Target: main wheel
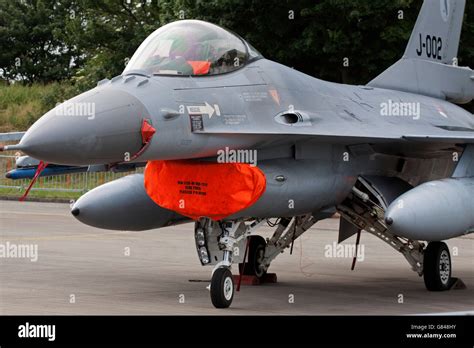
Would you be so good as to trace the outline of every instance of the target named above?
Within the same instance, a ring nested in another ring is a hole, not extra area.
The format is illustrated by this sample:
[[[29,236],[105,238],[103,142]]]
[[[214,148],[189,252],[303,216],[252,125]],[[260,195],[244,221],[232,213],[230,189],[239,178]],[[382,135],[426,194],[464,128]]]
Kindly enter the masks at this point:
[[[244,271],[241,266],[244,264],[239,264],[239,271],[245,275],[252,275],[261,278],[266,275],[266,270],[261,267],[265,254],[266,243],[264,238],[260,236],[250,236],[249,244],[248,257],[248,262],[246,262]]]
[[[424,280],[426,288],[430,291],[441,291],[448,290],[451,282],[451,271],[452,269],[450,253],[447,245],[443,242],[430,242],[424,252],[424,262],[423,264]]]
[[[228,268],[222,267],[216,270],[212,276],[211,283],[210,292],[211,296],[211,300],[213,304],[216,308],[228,308],[231,304],[233,299],[234,293],[234,286],[233,277],[231,272]]]

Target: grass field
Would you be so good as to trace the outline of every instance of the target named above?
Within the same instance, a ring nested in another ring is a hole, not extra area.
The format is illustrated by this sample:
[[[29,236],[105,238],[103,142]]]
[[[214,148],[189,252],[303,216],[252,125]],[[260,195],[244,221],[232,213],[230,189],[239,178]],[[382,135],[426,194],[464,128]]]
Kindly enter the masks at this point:
[[[36,84],[29,86],[15,84],[8,86],[0,84],[0,132],[24,131],[46,112],[52,108],[58,103],[70,98],[78,93],[74,87],[67,83],[53,83],[46,85]]]
[[[64,199],[76,199],[88,191],[103,184],[133,173],[143,173],[143,168],[138,168],[137,171],[116,173],[112,172],[76,173],[56,176],[40,177],[38,179],[27,197],[39,199],[45,198]],[[15,168],[15,151],[5,151],[0,157],[0,197],[14,197],[18,198],[22,196],[31,181],[30,179],[13,180],[5,178],[5,173]]]
[[[120,173],[106,172],[100,172],[98,173],[79,173],[39,178],[29,193],[28,197],[35,198],[48,198],[71,199],[76,199],[88,191],[96,187],[130,174],[135,172]],[[0,197],[21,197],[30,183],[30,179],[12,180],[4,178],[4,170],[0,170]],[[140,167],[136,172],[143,172]]]
[[[28,197],[38,199],[51,199],[72,200],[76,200],[84,193],[82,192],[56,191],[33,190],[29,192]],[[15,188],[0,188],[0,197],[4,197],[19,198],[24,194],[24,190],[20,190]]]

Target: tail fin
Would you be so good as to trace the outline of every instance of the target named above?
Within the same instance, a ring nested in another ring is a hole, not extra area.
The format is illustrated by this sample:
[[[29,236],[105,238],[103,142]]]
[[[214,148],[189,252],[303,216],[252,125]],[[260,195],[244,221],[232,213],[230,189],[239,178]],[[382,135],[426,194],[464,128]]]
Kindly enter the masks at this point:
[[[425,0],[422,7],[404,55],[404,58],[410,58],[428,60],[448,64],[452,64],[454,59],[457,57],[465,7],[466,0]]]
[[[474,99],[474,73],[470,68],[457,68],[457,55],[458,51],[466,0],[424,0],[424,2],[402,59],[396,63],[368,84],[370,86],[405,91],[449,100],[456,103],[466,103]]]

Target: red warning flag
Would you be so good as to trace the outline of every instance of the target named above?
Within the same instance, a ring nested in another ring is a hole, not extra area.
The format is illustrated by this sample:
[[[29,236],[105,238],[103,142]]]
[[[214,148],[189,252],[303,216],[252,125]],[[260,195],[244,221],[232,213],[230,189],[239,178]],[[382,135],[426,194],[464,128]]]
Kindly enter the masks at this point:
[[[151,161],[146,164],[144,182],[146,191],[153,201],[162,207],[173,211],[196,220],[202,217],[208,217],[216,221],[231,215],[252,205],[259,199],[266,189],[266,181],[264,173],[258,168],[242,163],[219,163],[188,161],[182,161]]]

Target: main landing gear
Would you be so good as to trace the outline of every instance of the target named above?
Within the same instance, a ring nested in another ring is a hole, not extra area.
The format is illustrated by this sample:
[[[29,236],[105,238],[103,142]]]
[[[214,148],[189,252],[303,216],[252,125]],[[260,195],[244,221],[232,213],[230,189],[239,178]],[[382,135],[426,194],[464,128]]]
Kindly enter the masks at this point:
[[[424,242],[410,240],[394,235],[389,232],[385,223],[384,216],[386,205],[379,199],[380,195],[363,179],[359,178],[359,182],[345,201],[340,204],[337,208],[342,217],[351,223],[359,229],[367,231],[385,242],[404,256],[411,266],[412,270],[418,273],[419,276],[423,276],[426,288],[430,291],[441,291],[448,290],[453,287],[456,282],[456,288],[462,288],[466,285],[459,279],[451,277],[452,266],[449,248],[444,242],[435,241],[429,242],[427,246]]]
[[[249,245],[248,248],[248,260],[244,263],[239,263],[239,273],[244,275],[248,275],[255,276],[260,279],[264,277],[267,272],[266,268],[263,263],[265,256],[266,242],[264,238],[260,236],[256,235],[254,236],[250,236],[248,240]]]
[[[431,291],[440,291],[449,290],[451,283],[451,270],[452,270],[450,253],[447,245],[443,242],[430,242],[424,252],[424,260],[423,264],[424,272],[424,282],[427,289]]]

